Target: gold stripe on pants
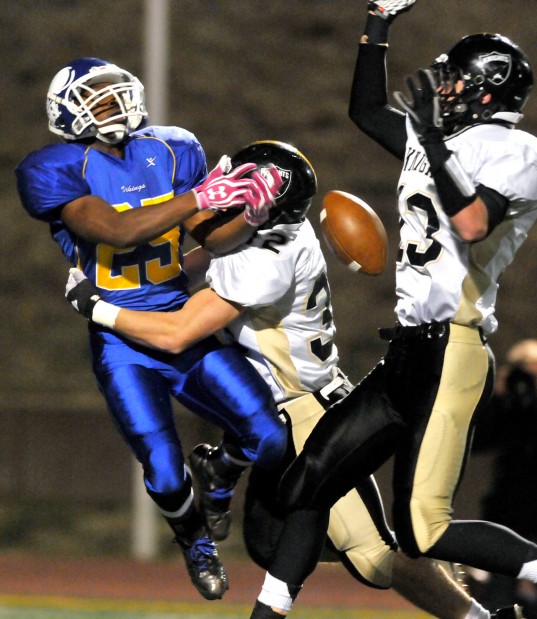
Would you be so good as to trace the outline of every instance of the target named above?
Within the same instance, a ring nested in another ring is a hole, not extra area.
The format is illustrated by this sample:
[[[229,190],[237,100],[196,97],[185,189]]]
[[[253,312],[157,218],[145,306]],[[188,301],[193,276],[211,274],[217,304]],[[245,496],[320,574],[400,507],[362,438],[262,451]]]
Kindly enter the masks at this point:
[[[420,447],[416,465],[410,508],[415,538],[421,552],[426,552],[444,533],[452,518],[452,506],[453,497],[462,469],[472,417],[484,392],[489,366],[488,352],[481,340],[479,330],[451,323],[449,338],[445,353],[441,379],[431,415]]]

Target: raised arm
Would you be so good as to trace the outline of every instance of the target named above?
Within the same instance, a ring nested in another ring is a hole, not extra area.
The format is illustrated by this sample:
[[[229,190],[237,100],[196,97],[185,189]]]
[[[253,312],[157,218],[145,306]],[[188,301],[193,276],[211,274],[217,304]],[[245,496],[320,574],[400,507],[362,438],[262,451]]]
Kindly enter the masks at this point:
[[[387,85],[386,58],[388,46],[388,33],[391,22],[401,13],[408,10],[415,0],[379,0],[375,2],[369,2],[367,20],[364,33],[361,37],[351,92],[349,111],[350,118],[361,130],[398,158],[403,160],[406,144],[405,115],[388,104]]]

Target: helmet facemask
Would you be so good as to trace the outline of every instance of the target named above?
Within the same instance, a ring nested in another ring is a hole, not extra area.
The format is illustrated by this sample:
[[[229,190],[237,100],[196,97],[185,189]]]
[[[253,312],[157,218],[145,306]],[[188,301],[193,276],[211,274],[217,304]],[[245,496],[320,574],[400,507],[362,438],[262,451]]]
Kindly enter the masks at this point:
[[[147,115],[145,108],[143,86],[136,77],[114,65],[104,64],[93,68],[65,87],[72,75],[73,67],[67,67],[58,73],[52,83],[47,96],[47,108],[50,130],[61,135],[67,140],[78,140],[93,137],[110,144],[120,143],[129,134],[140,126]],[[108,106],[117,106],[117,113],[102,119],[97,118]]]
[[[457,127],[473,124],[479,120],[485,121],[490,119],[492,113],[486,104],[481,104],[480,100],[487,94],[483,87],[484,80],[479,75],[473,78],[469,75],[465,75],[461,69],[449,63],[448,55],[442,54],[431,66],[437,84],[442,120],[442,125],[445,132],[449,134]]]
[[[530,93],[533,83],[532,69],[524,52],[515,44],[507,38],[497,34],[481,33],[464,37],[446,54],[442,54],[431,66],[438,85],[445,132],[449,134],[456,129],[497,118],[515,123],[521,117],[520,113]]]

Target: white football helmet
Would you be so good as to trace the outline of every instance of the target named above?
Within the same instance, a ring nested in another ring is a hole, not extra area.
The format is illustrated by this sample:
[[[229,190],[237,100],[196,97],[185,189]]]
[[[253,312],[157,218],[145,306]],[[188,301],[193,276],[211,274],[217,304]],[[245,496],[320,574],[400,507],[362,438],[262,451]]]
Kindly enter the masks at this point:
[[[115,65],[96,58],[86,57],[75,60],[60,70],[52,80],[47,95],[47,112],[50,131],[61,136],[67,140],[78,140],[93,137],[110,144],[119,143],[129,134],[141,126],[147,115],[145,104],[143,85],[135,76]],[[117,113],[99,122],[92,110],[103,104],[104,100],[111,97],[119,109]],[[101,84],[107,85],[97,89],[93,87]]]

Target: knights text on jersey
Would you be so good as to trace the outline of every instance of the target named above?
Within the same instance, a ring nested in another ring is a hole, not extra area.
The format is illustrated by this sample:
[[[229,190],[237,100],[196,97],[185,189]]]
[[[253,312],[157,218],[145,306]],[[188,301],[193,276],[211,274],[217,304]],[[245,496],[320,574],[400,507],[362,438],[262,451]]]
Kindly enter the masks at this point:
[[[429,169],[427,158],[407,119],[408,140],[403,168],[399,181],[399,212],[401,220],[401,241],[396,268],[397,318],[403,326],[449,320],[458,324],[480,326],[486,334],[497,330],[497,322],[494,315],[499,276],[511,262],[537,216],[537,139],[527,133],[499,124],[483,124],[470,127],[447,139],[447,147],[457,154],[458,160],[475,185],[481,184],[495,190],[510,201],[507,213],[502,223],[484,240],[470,244],[461,241],[441,207]]]
[[[337,349],[334,343],[335,328],[333,324],[330,291],[326,273],[326,264],[317,239],[309,220],[299,224],[278,225],[268,230],[260,230],[249,244],[230,254],[213,258],[207,274],[207,282],[221,297],[238,303],[248,308],[228,327],[237,341],[248,350],[246,354],[270,385],[277,403],[321,388],[331,381],[338,361]]]
[[[71,264],[78,266],[97,287],[105,300],[131,309],[164,310],[179,306],[187,299],[186,278],[182,270],[182,230],[178,227],[145,244],[128,249],[118,249],[103,243],[93,243],[77,237],[65,225],[61,219],[61,209],[64,204],[85,195],[96,195],[113,205],[118,210],[145,207],[170,199],[173,195],[188,191],[201,182],[206,174],[206,164],[204,152],[193,134],[177,127],[149,127],[131,134],[125,146],[125,157],[122,159],[78,143],[65,143],[46,146],[23,159],[16,169],[18,187],[23,206],[31,216],[49,223],[52,235]]]

